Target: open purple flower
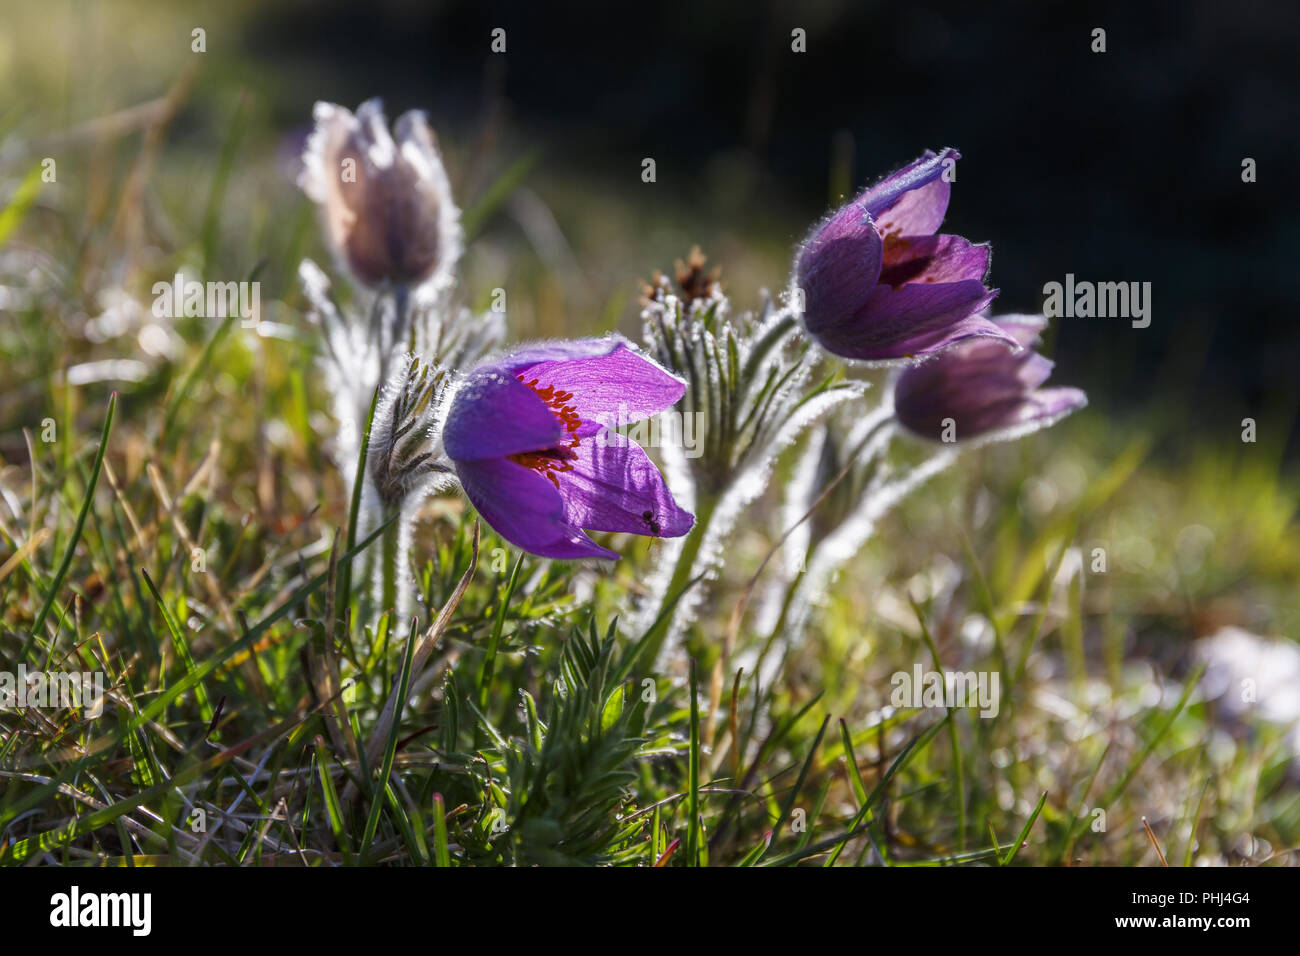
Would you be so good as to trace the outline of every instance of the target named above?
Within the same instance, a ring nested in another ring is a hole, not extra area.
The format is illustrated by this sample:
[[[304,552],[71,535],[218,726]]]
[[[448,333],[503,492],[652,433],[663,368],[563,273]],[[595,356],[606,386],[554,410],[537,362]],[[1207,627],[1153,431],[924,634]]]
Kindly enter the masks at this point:
[[[469,499],[495,531],[522,549],[541,556],[559,559],[595,557],[615,558],[619,555],[594,543],[583,531],[627,532],[658,537],[677,537],[689,531],[695,519],[677,505],[658,470],[636,443],[604,426],[603,422],[632,423],[674,405],[684,393],[684,383],[632,349],[622,339],[606,338],[551,343],[528,347],[473,370],[454,396],[442,432],[443,443]]]
[[[992,321],[1021,349],[1014,351],[998,340],[974,339],[961,343],[931,359],[901,372],[894,387],[895,414],[900,424],[916,435],[937,441],[1010,438],[1044,427],[1087,404],[1086,394],[1076,388],[1039,388],[1049,377],[1054,363],[1032,350],[1046,321],[1041,315],[1007,315]]]
[[[945,149],[937,155],[932,150],[858,195],[817,226],[802,246],[796,262],[796,281],[804,296],[804,325],[810,336],[826,350],[846,358],[867,361],[886,361],[938,352],[959,341],[982,336],[1010,341],[1005,333],[981,314],[997,293],[985,286],[991,248],[951,235],[935,235],[947,209],[951,185],[942,173],[960,157],[955,150]]]

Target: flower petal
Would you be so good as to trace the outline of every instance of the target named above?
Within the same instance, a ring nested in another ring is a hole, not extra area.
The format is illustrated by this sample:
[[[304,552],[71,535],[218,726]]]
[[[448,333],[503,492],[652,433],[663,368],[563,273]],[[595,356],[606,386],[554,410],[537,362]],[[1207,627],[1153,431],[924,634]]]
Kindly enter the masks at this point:
[[[987,409],[1018,401],[1050,376],[1052,362],[1028,349],[1017,354],[999,341],[983,339],[963,342],[935,357],[901,372],[895,387],[895,407],[900,420],[918,432],[938,431],[938,424],[945,416],[961,420]]]
[[[808,329],[825,349],[843,357],[866,361],[880,361],[934,353],[966,339],[983,336],[1002,340],[1013,348],[1018,347],[1015,339],[991,320],[979,314],[998,293],[984,287],[980,281],[972,279],[942,284],[907,284],[898,289],[880,285],[870,293],[864,306],[848,318],[825,329]]]
[[[554,559],[569,560],[593,557],[617,559],[617,554],[599,546],[564,520],[564,503],[556,486],[535,471],[506,459],[458,461],[456,465],[458,476],[467,495],[486,522],[503,537],[518,547],[533,554]]]
[[[460,210],[455,204],[449,179],[435,138],[422,111],[412,110],[400,115],[394,126],[398,150],[397,170],[399,186],[393,203],[396,226],[406,236],[409,248],[402,249],[401,259],[407,271],[428,277],[435,290],[442,290],[454,282],[454,268],[463,250],[463,231],[460,220]]]
[[[994,321],[1016,340],[1022,347],[1030,347],[1037,344],[1042,332],[1047,327],[1047,319],[1041,314],[1009,314],[996,317]]]
[[[942,223],[950,197],[951,185],[942,175],[947,164],[961,158],[956,150],[947,147],[938,154],[928,150],[914,162],[891,174],[863,193],[854,203],[862,206],[871,216],[882,235],[920,236],[933,234]]]
[[[564,429],[547,406],[533,391],[499,366],[490,365],[472,371],[453,397],[442,430],[443,445],[448,455],[458,462],[496,458],[548,448],[560,439]]]
[[[881,270],[883,251],[882,240],[866,214],[853,203],[837,212],[805,241],[796,264],[796,283],[804,293],[804,322],[810,332],[815,333],[854,313],[860,307],[876,284]]]
[[[609,425],[632,423],[671,407],[685,392],[685,383],[631,347],[627,341],[617,337],[545,344],[527,348],[511,355],[501,363],[529,384],[536,382],[536,388],[571,393],[573,398],[566,400],[583,420]]]
[[[573,526],[595,531],[627,532],[658,537],[675,537],[688,533],[694,522],[693,516],[678,506],[658,469],[635,442],[616,432],[603,430],[581,442],[574,450],[578,457],[570,462],[572,468],[556,475],[564,502],[566,521]]]
[[[966,442],[976,438],[1000,437],[1009,438],[1022,434],[1028,425],[1030,431],[1049,424],[1086,405],[1084,393],[1078,389],[1062,388],[1029,393],[997,404],[990,405],[961,414],[946,415],[941,418],[902,422],[909,431],[921,437],[936,441],[945,439],[945,421],[951,417],[954,424],[954,436],[958,442]]]
[[[374,166],[382,168],[391,164],[395,157],[396,145],[389,131],[381,97],[374,97],[361,103],[356,112],[356,120],[359,127],[361,140],[369,151],[369,160]]]
[[[1087,396],[1082,390],[1070,386],[1048,389],[1041,389],[1033,393],[1031,397],[1034,407],[1033,411],[1022,420],[1036,421],[1055,420],[1087,406]]]
[[[883,263],[877,283],[897,288],[907,283],[948,283],[971,279],[983,282],[987,276],[991,257],[991,248],[987,243],[973,244],[961,237],[952,235],[929,235],[892,238],[885,241]]]

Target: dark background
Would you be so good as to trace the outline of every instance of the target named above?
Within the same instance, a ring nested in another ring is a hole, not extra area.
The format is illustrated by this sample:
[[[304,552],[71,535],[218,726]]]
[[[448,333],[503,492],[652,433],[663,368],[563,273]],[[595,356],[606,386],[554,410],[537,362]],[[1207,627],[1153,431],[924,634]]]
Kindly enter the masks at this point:
[[[777,195],[810,211],[785,237],[792,245],[826,206],[834,151],[849,157],[853,192],[928,147],[956,146],[965,154],[945,230],[994,243],[993,283],[1002,289],[999,311],[1036,311],[1044,282],[1065,279],[1152,282],[1152,325],[1139,331],[1122,318],[1062,318],[1053,333],[1059,380],[1088,388],[1095,408],[1115,415],[1156,404],[1171,415],[1171,435],[1220,427],[1234,442],[1246,414],[1260,419],[1261,441],[1295,429],[1300,356],[1296,317],[1297,202],[1293,188],[1300,92],[1300,15],[1296,4],[1227,2],[1075,4],[785,3],[576,4],[439,2],[423,3],[331,1],[269,6],[245,24],[248,51],[295,71],[319,96],[351,104],[381,92],[391,112],[422,105],[441,118],[469,122],[487,99],[502,105],[513,123],[547,145],[547,164],[580,177],[659,156],[660,174],[686,195],[712,187],[699,171],[718,153],[744,156],[743,175],[728,183],[741,205],[764,204]],[[507,56],[489,54],[489,32],[498,25],[507,29]],[[790,30],[807,30],[807,54],[790,52]],[[1107,29],[1107,53],[1090,52],[1094,26]],[[1257,160],[1257,183],[1241,182],[1242,158]],[[305,105],[288,102],[284,121],[301,122]]]

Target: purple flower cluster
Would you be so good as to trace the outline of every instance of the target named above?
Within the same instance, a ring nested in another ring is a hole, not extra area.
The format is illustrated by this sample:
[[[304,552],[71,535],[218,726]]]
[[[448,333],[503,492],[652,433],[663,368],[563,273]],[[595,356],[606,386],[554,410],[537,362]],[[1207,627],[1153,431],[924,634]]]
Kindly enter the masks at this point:
[[[1050,423],[1087,403],[1078,389],[1041,389],[1053,364],[1031,350],[1045,322],[1036,316],[989,317],[986,310],[998,292],[986,285],[991,251],[988,245],[937,232],[946,214],[958,152],[946,148],[938,154],[931,151],[864,191],[817,226],[801,247],[795,266],[795,282],[802,292],[804,329],[827,351],[852,360],[888,364],[922,358],[897,377],[894,395],[897,421],[914,434],[945,441],[945,425],[951,421],[959,441],[984,436],[1011,435]]]
[[[988,286],[990,247],[938,231],[946,215],[958,152],[928,152],[865,191],[820,222],[801,246],[793,268],[797,297],[781,323],[763,325],[761,356],[801,319],[806,334],[828,353],[866,363],[908,365],[894,380],[894,418],[917,436],[947,441],[1015,435],[1058,419],[1087,402],[1077,389],[1044,389],[1052,364],[1032,350],[1044,322],[1036,317],[987,315],[997,291]],[[587,532],[612,532],[671,538],[691,532],[696,518],[679,506],[644,449],[602,422],[635,423],[674,406],[689,384],[617,337],[537,344],[479,364],[460,376],[447,401],[410,402],[412,408],[444,409],[429,433],[447,458],[418,447],[382,472],[389,498],[401,498],[431,471],[454,471],[469,499],[495,531],[524,550],[555,559],[616,558],[618,554],[596,543]],[[322,211],[327,238],[338,260],[362,287],[395,295],[399,319],[409,291],[428,288],[436,294],[452,287],[463,234],[436,142],[421,113],[402,115],[391,134],[378,101],[369,101],[354,114],[334,104],[318,103],[300,183]],[[682,328],[661,360],[689,379],[693,402],[723,419],[710,424],[723,438],[759,424],[776,388],[794,389],[818,358],[783,371],[766,370],[766,385],[732,379],[755,372],[735,341],[712,357],[715,367],[673,350],[699,348],[698,332]],[[389,424],[394,443],[416,433],[416,419],[397,414]],[[346,357],[352,340],[340,341],[339,387],[353,386]],[[750,394],[766,396],[745,419],[726,420]],[[689,310],[681,316],[661,298],[665,323],[692,322]],[[458,374],[454,366],[432,372],[438,382]],[[380,373],[392,360],[381,340]],[[321,313],[332,313],[332,304],[317,294]],[[356,388],[370,393],[377,383],[363,380]]]

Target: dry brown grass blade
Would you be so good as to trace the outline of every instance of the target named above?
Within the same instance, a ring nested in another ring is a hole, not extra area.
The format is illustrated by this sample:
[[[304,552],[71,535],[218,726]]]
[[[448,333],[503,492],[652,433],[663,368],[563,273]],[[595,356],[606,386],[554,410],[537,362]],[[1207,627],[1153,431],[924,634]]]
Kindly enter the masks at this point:
[[[52,151],[77,148],[130,135],[163,122],[176,111],[176,96],[174,90],[168,94],[124,108],[103,116],[95,117],[65,130],[24,141],[16,141],[12,148],[17,154],[24,157],[49,155]]]
[[[133,508],[124,494],[115,472],[106,456],[103,466],[105,476],[122,510],[135,537],[137,550],[142,554],[146,547],[145,533],[138,520]],[[122,549],[119,549],[119,562],[121,559]]]
[[[29,428],[23,428],[23,435],[28,454],[28,460],[31,464],[31,472],[30,497],[31,505],[28,510],[28,540],[35,536],[38,526],[38,522],[36,510],[36,504],[38,500],[38,473],[34,448],[33,434]]]
[[[106,456],[103,464],[105,476],[127,520],[135,539],[134,552],[139,557],[143,557],[164,521],[175,513],[169,497],[161,515],[142,525],[127,497],[115,471]],[[211,475],[219,448],[219,443],[214,442],[186,484],[177,501],[183,501],[197,490],[199,484]],[[128,547],[120,546],[114,551],[113,558],[117,572],[127,572]],[[154,466],[147,464],[146,469]],[[157,484],[154,488],[157,495]]]
[[[111,229],[112,235],[119,240],[118,246],[125,250],[125,274],[132,274],[136,254],[142,244],[144,214],[143,210],[145,189],[157,160],[166,131],[190,93],[197,75],[197,67],[191,66],[182,72],[172,84],[163,98],[163,105],[157,108],[144,128],[140,148],[127,179]]]
[[[1160,861],[1162,867],[1168,867],[1169,865],[1166,857],[1146,817],[1142,816],[1141,821],[1150,842],[1154,848]]]
[[[179,504],[195,492],[215,467],[221,445],[214,439],[200,464],[176,498],[172,499],[160,471],[153,461],[146,464],[146,473],[160,503],[164,517],[170,516],[175,531],[191,554],[200,551],[179,513]],[[219,586],[215,575],[205,571],[198,574],[211,600],[218,610],[232,640],[237,640],[245,632],[236,619],[232,606]],[[244,667],[244,674],[250,685],[262,702],[269,700],[269,693],[255,660],[250,659]]]
[[[39,547],[52,534],[48,528],[41,528],[18,548],[0,567],[0,582],[3,582],[16,567]]]

